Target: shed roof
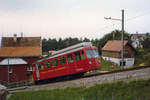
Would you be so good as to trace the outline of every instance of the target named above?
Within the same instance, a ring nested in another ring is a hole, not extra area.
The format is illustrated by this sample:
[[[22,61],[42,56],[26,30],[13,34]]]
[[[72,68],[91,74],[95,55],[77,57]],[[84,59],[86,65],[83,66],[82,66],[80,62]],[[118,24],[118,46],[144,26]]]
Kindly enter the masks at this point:
[[[112,41],[108,41],[102,49],[102,50],[111,51],[115,51],[120,52],[122,47],[122,43],[121,40],[110,40]],[[124,40],[124,46],[129,42],[126,40]]]
[[[41,44],[41,37],[16,37],[16,42],[14,39],[15,37],[2,37],[2,47],[8,47],[21,46],[40,46]]]
[[[0,65],[14,65],[23,64],[27,64],[27,62],[20,58],[7,58],[5,59],[0,62]]]
[[[34,57],[41,56],[41,46],[25,46],[23,47],[1,47],[0,50],[0,57],[32,57],[30,56]]]

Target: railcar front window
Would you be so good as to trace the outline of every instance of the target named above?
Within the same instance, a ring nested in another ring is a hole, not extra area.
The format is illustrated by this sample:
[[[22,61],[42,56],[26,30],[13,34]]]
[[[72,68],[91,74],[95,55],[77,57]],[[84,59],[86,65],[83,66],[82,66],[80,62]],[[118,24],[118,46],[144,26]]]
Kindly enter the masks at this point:
[[[99,57],[99,54],[97,50],[93,50],[94,54],[94,55],[96,58]]]
[[[87,58],[95,58],[99,57],[98,51],[96,50],[86,50]]]

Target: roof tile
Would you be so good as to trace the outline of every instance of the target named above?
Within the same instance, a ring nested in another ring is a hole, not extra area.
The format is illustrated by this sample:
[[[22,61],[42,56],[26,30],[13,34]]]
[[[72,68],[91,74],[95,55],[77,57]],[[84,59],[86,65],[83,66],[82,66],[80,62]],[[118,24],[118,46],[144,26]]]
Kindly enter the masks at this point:
[[[113,51],[121,51],[122,45],[122,44],[121,40],[110,40],[112,41],[108,41],[102,49],[102,50]],[[128,41],[126,40],[124,40],[124,47],[126,45]]]
[[[37,56],[41,56],[41,46],[26,46],[22,47],[1,47],[0,50],[0,57],[22,57]]]

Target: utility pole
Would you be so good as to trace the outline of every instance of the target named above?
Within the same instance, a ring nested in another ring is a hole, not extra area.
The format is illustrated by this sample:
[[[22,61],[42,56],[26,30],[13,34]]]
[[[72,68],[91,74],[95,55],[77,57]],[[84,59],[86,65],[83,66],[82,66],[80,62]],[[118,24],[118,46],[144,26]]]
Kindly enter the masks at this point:
[[[122,69],[124,65],[124,10],[122,10],[122,49],[121,56],[122,60],[121,63]]]
[[[8,87],[9,89],[10,77],[10,73],[9,75],[10,69],[9,62],[10,64],[9,59],[8,57]]]
[[[121,21],[122,23],[122,38],[121,39],[122,43],[121,56],[121,65],[123,69],[124,63],[124,10],[122,10],[122,19],[118,19],[109,17],[103,17],[107,20],[112,20]]]

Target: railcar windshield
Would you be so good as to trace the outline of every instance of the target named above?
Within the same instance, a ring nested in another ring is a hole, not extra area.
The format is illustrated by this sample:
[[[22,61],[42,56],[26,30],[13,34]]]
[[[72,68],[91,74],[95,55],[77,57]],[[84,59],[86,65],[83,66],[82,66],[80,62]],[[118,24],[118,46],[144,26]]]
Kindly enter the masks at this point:
[[[88,58],[95,58],[99,57],[98,51],[95,49],[91,50],[86,50],[87,59]]]

